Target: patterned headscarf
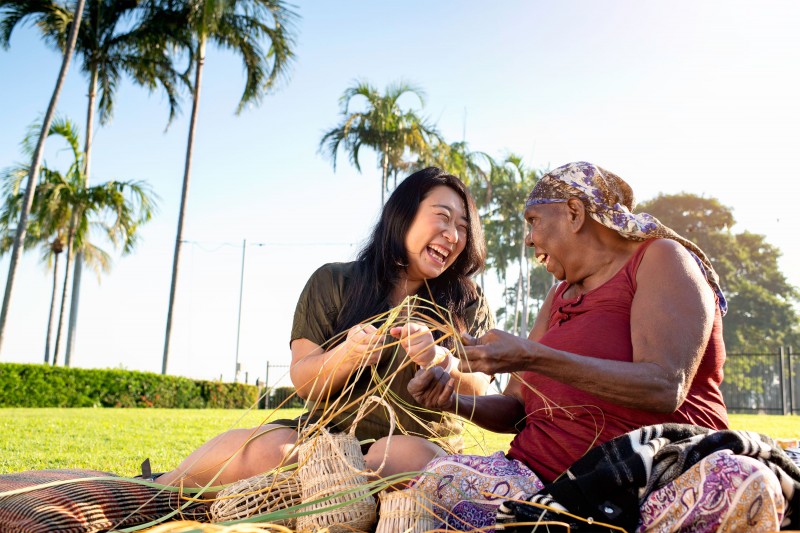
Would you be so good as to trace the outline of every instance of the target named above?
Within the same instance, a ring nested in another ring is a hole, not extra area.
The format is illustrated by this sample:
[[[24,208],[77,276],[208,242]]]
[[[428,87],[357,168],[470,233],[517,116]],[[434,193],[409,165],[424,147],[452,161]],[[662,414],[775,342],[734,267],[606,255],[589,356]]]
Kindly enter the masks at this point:
[[[526,201],[526,208],[530,205],[565,202],[572,197],[577,197],[582,201],[590,217],[604,226],[614,230],[627,239],[638,241],[654,238],[666,238],[674,240],[686,248],[699,265],[706,279],[717,295],[723,316],[727,311],[727,302],[721,290],[718,277],[705,253],[695,244],[681,236],[648,213],[632,213],[635,206],[635,199],[631,187],[618,176],[599,167],[586,162],[574,162],[560,167],[548,173],[539,180]]]

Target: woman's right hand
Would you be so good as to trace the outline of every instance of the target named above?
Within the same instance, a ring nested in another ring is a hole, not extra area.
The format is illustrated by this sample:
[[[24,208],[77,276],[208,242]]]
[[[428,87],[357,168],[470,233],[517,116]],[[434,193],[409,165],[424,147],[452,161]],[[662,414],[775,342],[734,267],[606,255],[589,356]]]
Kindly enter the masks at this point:
[[[460,365],[461,371],[480,372],[490,375],[525,370],[525,358],[527,354],[526,348],[538,344],[509,333],[493,329],[480,337],[475,338],[466,333],[462,333],[461,337],[464,350],[464,357]]]
[[[386,340],[386,336],[378,334],[377,328],[370,324],[359,324],[354,326],[348,331],[347,338],[340,349],[342,356],[342,360],[352,364],[353,368],[364,366],[373,366],[378,364]]]

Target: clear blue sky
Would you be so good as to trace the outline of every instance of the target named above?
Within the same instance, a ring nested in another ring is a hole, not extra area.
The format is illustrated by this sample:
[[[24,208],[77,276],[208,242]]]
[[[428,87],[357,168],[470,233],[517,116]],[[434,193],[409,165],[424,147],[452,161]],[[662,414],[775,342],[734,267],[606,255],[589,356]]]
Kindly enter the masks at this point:
[[[289,363],[288,339],[294,304],[307,278],[322,262],[351,259],[368,233],[379,206],[379,176],[374,153],[363,151],[361,175],[341,155],[336,173],[316,149],[323,132],[338,122],[338,96],[358,77],[381,87],[400,78],[417,84],[428,92],[424,111],[450,140],[466,139],[472,148],[498,156],[513,150],[534,167],[553,167],[574,160],[589,160],[615,172],[630,182],[640,199],[682,191],[714,197],[733,208],[738,230],[760,233],[784,252],[779,264],[792,283],[800,286],[800,217],[795,202],[800,194],[800,168],[795,162],[800,142],[800,31],[800,2],[656,1],[568,2],[508,1],[490,6],[477,1],[299,2],[297,58],[289,80],[258,107],[233,115],[242,87],[242,67],[235,56],[212,49],[207,60],[185,234],[184,248],[169,372],[203,378],[233,378],[242,242],[247,241],[239,359],[251,378],[263,374],[265,362]],[[143,229],[141,245],[133,256],[117,260],[114,270],[98,284],[92,273],[84,278],[74,365],[160,371],[172,257],[188,122],[189,100],[180,118],[165,132],[167,109],[163,96],[123,83],[118,91],[113,122],[96,130],[92,182],[114,179],[146,179],[161,198],[161,213]],[[45,111],[61,60],[29,27],[13,33],[10,50],[0,51],[0,168],[20,160],[19,144],[29,124]],[[39,362],[43,353],[51,280],[33,252],[23,260],[10,311],[8,331],[0,361]],[[74,61],[58,110],[84,128],[86,81]],[[0,286],[5,284],[9,260],[0,259]],[[57,145],[49,143],[47,160],[57,162]],[[491,299],[500,301],[495,287],[487,287]]]

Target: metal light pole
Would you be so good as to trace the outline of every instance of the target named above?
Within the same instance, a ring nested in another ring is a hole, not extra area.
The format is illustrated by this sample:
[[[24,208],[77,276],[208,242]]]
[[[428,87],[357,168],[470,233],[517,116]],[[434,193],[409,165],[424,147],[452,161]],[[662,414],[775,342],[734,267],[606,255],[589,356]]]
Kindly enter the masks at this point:
[[[246,240],[244,238],[242,248],[241,274],[240,277],[240,289],[238,309],[237,328],[236,348],[235,357],[235,364],[234,383],[238,382],[239,370],[240,370],[239,361],[240,332],[241,326],[242,304],[243,292],[244,272],[246,252]]]

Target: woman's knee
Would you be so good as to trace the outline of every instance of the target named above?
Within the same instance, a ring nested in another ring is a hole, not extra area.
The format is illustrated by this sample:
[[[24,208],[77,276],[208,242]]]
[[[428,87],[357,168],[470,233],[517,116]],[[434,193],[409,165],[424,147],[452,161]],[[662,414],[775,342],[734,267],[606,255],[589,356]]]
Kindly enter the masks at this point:
[[[405,435],[396,435],[396,436],[381,438],[370,447],[365,457],[367,468],[376,472],[383,477],[403,472],[415,472],[421,470],[430,461],[439,456],[445,455],[444,450],[435,444],[423,438]]]
[[[275,425],[264,425],[244,431],[244,444],[249,452],[255,452],[261,455],[274,456],[283,459],[292,455],[298,438],[297,432],[291,428]]]

